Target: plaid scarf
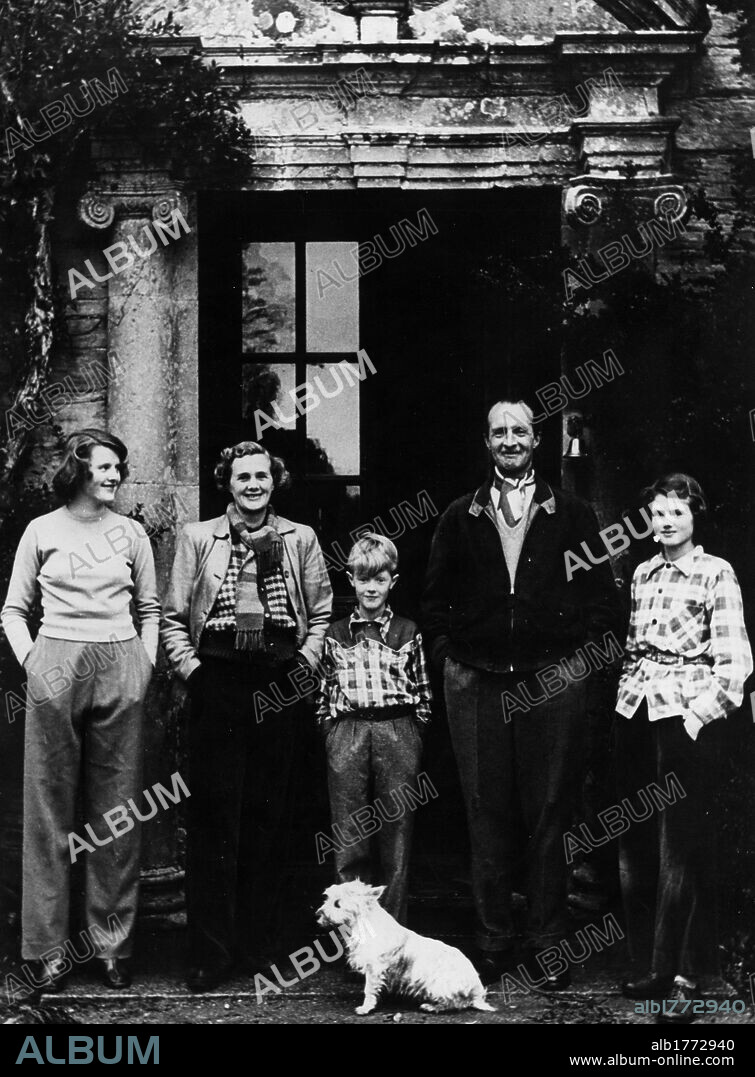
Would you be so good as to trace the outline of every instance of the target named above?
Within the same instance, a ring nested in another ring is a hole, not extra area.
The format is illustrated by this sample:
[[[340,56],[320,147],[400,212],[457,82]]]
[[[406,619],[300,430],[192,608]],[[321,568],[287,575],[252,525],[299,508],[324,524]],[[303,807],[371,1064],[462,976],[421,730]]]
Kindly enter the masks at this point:
[[[257,652],[265,650],[264,629],[266,616],[271,616],[265,586],[266,579],[279,571],[283,560],[283,542],[276,528],[277,519],[272,507],[268,511],[265,525],[252,532],[234,504],[230,503],[227,512],[230,522],[242,542],[253,554],[243,565],[238,576],[235,611],[236,625],[235,649]]]

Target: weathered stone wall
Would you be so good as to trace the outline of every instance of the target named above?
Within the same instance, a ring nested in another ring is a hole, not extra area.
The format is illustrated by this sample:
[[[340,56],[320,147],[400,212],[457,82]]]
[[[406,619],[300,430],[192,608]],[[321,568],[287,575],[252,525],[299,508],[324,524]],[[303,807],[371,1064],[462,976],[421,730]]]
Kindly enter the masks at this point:
[[[698,57],[685,58],[692,47],[686,39],[640,62],[627,57],[631,43],[608,56],[589,45],[549,45],[557,31],[620,29],[592,0],[498,4],[451,2],[431,10],[424,4],[414,22],[415,44],[340,52],[306,46],[353,39],[354,21],[323,5],[290,2],[290,11],[301,14],[300,36],[259,29],[266,4],[191,0],[177,6],[178,21],[212,47],[247,44],[262,49],[258,54],[220,53],[215,56],[245,88],[244,114],[259,136],[247,186],[260,190],[375,188],[561,187],[595,161],[608,171],[623,149],[646,173],[670,170],[690,188],[704,187],[721,211],[724,229],[730,228],[736,208],[731,191],[749,157],[749,128],[755,124],[755,80],[739,69],[735,19],[713,12],[713,28]],[[65,316],[50,377],[85,382],[85,371],[115,348],[127,371],[117,386],[85,389],[36,430],[28,481],[37,486],[54,467],[55,423],[66,432],[83,425],[108,425],[127,441],[132,453],[133,474],[121,497],[122,509],[181,500],[179,517],[198,518],[197,285],[196,234],[188,235],[110,281],[68,298],[68,270],[90,260],[102,276],[107,270],[103,249],[142,230],[150,210],[123,209],[123,201],[165,186],[166,178],[150,175],[116,148],[100,147],[90,179],[118,207],[111,228],[97,231],[80,220],[75,209],[86,183],[61,195],[55,228],[54,259]],[[610,106],[591,101],[591,120],[637,122],[609,135],[543,119],[548,104],[586,77],[612,64],[628,76],[627,93]],[[598,419],[586,487],[603,524],[614,522],[621,505],[618,477],[632,462],[602,453],[599,392],[589,404]],[[163,778],[178,749],[165,675],[159,675],[153,689],[147,783]],[[703,281],[716,272],[702,252],[706,226],[695,223],[684,237],[652,253],[647,269],[659,273],[676,268]],[[166,815],[145,833],[146,863],[154,878],[172,885],[177,878],[175,822]],[[381,76],[377,93],[364,95],[345,111],[318,109],[311,102],[360,65]],[[174,533],[170,530],[157,547],[162,582],[172,560]],[[626,381],[626,422],[642,408],[642,388]],[[518,41],[524,51],[515,56],[485,49],[500,37]],[[661,160],[670,142],[669,116],[681,120],[668,161]],[[564,480],[578,486],[584,479],[568,465]],[[143,3],[147,14],[175,5]],[[579,356],[565,356],[566,369],[572,369]],[[538,137],[506,139],[513,131]],[[600,242],[598,229],[585,249]],[[192,202],[187,220],[196,228]]]

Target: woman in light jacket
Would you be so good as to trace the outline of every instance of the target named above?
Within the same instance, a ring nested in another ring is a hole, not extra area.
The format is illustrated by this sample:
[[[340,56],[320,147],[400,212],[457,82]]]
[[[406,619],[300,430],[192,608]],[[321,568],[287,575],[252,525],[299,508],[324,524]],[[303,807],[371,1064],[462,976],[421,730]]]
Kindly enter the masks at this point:
[[[703,492],[693,477],[674,473],[659,480],[645,492],[659,552],[636,568],[632,584],[631,619],[618,698],[615,741],[619,794],[631,824],[620,837],[620,870],[630,953],[636,968],[622,986],[626,996],[639,999],[664,998],[658,1020],[669,1023],[693,1020],[702,977],[719,973],[716,924],[717,762],[722,719],[742,705],[745,680],[753,669],[751,651],[744,625],[740,590],[730,563],[706,553],[694,540],[695,525],[706,509]],[[663,792],[662,801],[654,796],[654,788]]]
[[[22,957],[38,964],[37,973],[46,990],[57,991],[71,966],[69,910],[70,865],[83,856],[86,870],[85,929],[91,945],[98,942],[96,968],[109,988],[128,987],[131,978],[124,961],[131,953],[138,895],[140,840],[139,822],[125,829],[119,810],[142,794],[143,702],[156,658],[160,614],[151,546],[143,527],[111,510],[117,492],[128,473],[126,446],[115,435],[90,427],[70,435],[52,487],[65,505],[32,521],[21,537],[1,618],[9,643],[28,677],[25,728],[22,919]],[[39,592],[43,611],[40,631],[33,642],[28,621]],[[75,823],[75,804],[82,763],[81,788],[85,814],[83,829]],[[133,602],[142,637],[137,634],[130,609]]]
[[[315,674],[331,612],[332,592],[323,555],[312,529],[277,516],[270,502],[273,491],[288,480],[284,465],[256,442],[244,442],[223,450],[214,474],[219,489],[229,492],[231,501],[222,517],[186,526],[179,539],[163,621],[162,642],[177,675],[188,684],[192,703],[189,736],[190,789],[187,876],[190,964],[187,984],[194,992],[212,989],[225,979],[237,958],[249,972],[270,971],[270,960],[277,960],[273,925],[285,861],[285,836],[292,795],[291,782],[299,702],[318,686]]]

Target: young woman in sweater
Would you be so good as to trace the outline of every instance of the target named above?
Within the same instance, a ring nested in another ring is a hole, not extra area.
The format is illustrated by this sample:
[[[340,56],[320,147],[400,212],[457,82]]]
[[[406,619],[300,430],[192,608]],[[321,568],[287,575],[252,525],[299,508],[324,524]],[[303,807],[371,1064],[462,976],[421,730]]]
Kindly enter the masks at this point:
[[[115,436],[92,427],[70,434],[52,485],[64,506],[31,521],[20,541],[1,618],[8,641],[27,675],[25,730],[22,921],[22,958],[38,963],[37,974],[46,991],[57,990],[71,965],[69,903],[71,865],[81,854],[86,860],[85,928],[88,939],[98,942],[96,968],[109,987],[127,987],[131,979],[123,961],[130,955],[138,898],[140,826],[129,811],[134,825],[126,829],[121,811],[142,794],[142,705],[156,657],[160,617],[153,557],[148,537],[139,524],[112,511],[115,495],[128,474],[126,446]],[[37,595],[41,596],[42,622],[34,641],[28,625]],[[80,783],[84,813],[84,841],[74,813]],[[140,626],[139,636],[131,612],[132,603]]]

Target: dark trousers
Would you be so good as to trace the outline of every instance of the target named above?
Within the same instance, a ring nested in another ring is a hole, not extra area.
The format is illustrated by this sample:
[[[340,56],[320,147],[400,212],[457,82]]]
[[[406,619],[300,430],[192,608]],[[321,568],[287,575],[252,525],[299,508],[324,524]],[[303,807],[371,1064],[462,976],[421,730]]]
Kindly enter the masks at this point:
[[[512,877],[515,852],[517,809],[523,819],[527,842],[528,938],[533,945],[547,945],[558,939],[568,927],[566,902],[568,873],[562,837],[571,825],[575,797],[583,775],[583,747],[585,720],[585,682],[570,682],[557,696],[529,706],[527,712],[501,706],[504,690],[524,699],[522,684],[532,701],[545,693],[532,674],[490,674],[447,659],[444,672],[444,685],[449,725],[465,803],[470,841],[472,880],[477,922],[477,944],[482,950],[495,951],[510,949],[516,934],[512,914]]]
[[[86,930],[94,937],[101,957],[127,957],[131,955],[138,900],[141,825],[128,808],[129,798],[142,807],[143,702],[153,668],[139,637],[120,642],[88,643],[38,636],[26,665],[28,684],[25,731],[22,917],[23,926],[22,957],[35,960],[64,943],[72,931],[69,920],[71,869],[74,858],[85,857],[86,884],[85,909]],[[102,845],[94,845],[90,834],[76,824],[76,795],[81,786],[84,818]],[[117,811],[116,837],[103,816]],[[93,848],[85,852],[79,841],[68,842],[72,832]],[[121,819],[127,813],[133,826],[124,831]]]
[[[294,762],[297,742],[296,717],[301,714],[302,703],[270,705],[295,694],[286,669],[275,671],[243,666],[222,659],[203,656],[199,684],[193,689],[189,738],[190,789],[187,861],[187,908],[191,960],[198,965],[231,961],[237,954],[254,960],[276,945],[280,929],[279,913],[287,863],[288,838],[292,820]],[[277,683],[280,693],[273,691],[270,684]]]
[[[716,721],[703,729],[695,742],[686,734],[681,716],[649,722],[644,702],[631,720],[615,717],[614,736],[618,799],[628,798],[638,818],[646,814],[648,802],[656,808],[645,820],[633,823],[620,838],[620,874],[630,954],[638,969],[668,976],[682,975],[693,979],[718,972],[717,939],[716,801],[720,729]],[[668,773],[674,774],[685,795],[671,791],[667,799],[677,798],[671,805],[646,790],[651,782],[665,791],[669,790]]]
[[[366,882],[377,882],[387,886],[380,903],[403,925],[407,922],[408,873],[414,812],[402,794],[401,785],[413,784],[418,775],[423,743],[414,717],[402,717],[394,720],[336,719],[326,738],[330,811],[336,844],[336,878],[339,883],[359,878]],[[373,879],[371,848],[373,834],[379,851],[380,873]]]

